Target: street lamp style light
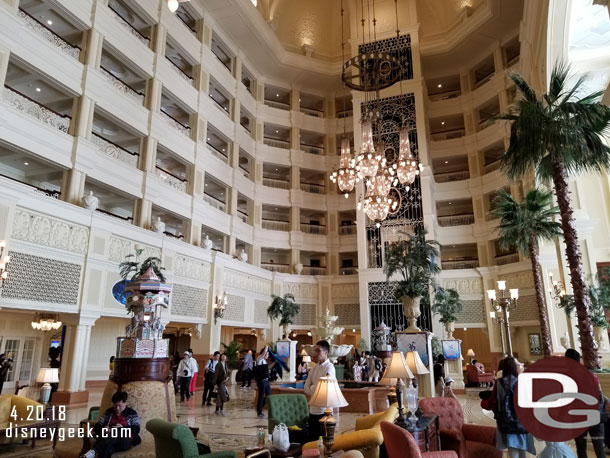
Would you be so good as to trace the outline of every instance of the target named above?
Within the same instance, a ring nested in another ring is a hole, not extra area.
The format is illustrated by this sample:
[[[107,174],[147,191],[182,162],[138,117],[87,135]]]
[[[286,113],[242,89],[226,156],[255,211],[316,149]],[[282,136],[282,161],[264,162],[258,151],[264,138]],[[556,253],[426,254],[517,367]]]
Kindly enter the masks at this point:
[[[490,316],[494,324],[500,324],[500,330],[503,352],[512,357],[513,355],[510,332],[509,313],[516,308],[518,297],[518,289],[510,289],[508,295],[506,291],[506,281],[500,280],[497,283],[497,287],[500,293],[498,298],[496,290],[491,289],[487,291],[489,301],[494,310],[490,311]],[[506,334],[506,344],[503,332],[502,325],[503,323]]]

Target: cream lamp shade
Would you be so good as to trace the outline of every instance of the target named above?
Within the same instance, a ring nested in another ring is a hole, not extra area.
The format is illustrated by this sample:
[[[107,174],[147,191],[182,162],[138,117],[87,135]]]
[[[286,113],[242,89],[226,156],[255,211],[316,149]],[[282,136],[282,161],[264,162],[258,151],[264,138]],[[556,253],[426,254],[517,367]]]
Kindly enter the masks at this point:
[[[336,379],[327,377],[320,377],[314,393],[309,401],[309,405],[312,406],[328,408],[338,408],[347,406],[348,404],[341,391]]]
[[[386,386],[395,386],[397,382],[397,380],[396,378],[386,377],[385,374],[377,384],[379,385]]]
[[[468,357],[474,357],[475,355],[474,351],[472,350],[474,349],[468,349],[467,354]]]
[[[310,363],[311,361],[311,357],[308,355],[306,355],[302,357],[302,362],[305,363]]]
[[[417,375],[422,375],[427,374],[430,372],[423,362],[418,352],[416,351],[411,351],[406,353],[406,361],[411,372]]]
[[[414,376],[412,372],[407,365],[404,354],[401,352],[392,352],[391,358],[386,370],[383,375],[384,378],[389,378],[402,379],[413,378]]]
[[[39,383],[59,383],[58,372],[58,368],[40,368],[36,381]]]
[[[308,356],[308,354],[304,348],[303,348],[301,352],[300,351],[300,356]]]

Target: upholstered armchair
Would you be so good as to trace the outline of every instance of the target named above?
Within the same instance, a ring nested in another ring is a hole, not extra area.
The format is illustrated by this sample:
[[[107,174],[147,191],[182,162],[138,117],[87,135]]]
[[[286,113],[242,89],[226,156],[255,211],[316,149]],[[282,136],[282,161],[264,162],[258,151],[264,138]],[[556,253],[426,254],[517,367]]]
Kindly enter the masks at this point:
[[[270,435],[277,424],[283,423],[287,426],[292,426],[294,425],[302,427],[308,424],[309,408],[306,396],[303,394],[275,394],[267,397],[268,415],[268,428]]]
[[[468,383],[475,383],[479,385],[484,384],[488,385],[489,383],[490,387],[494,380],[494,372],[481,372],[477,366],[469,364],[467,367]]]
[[[233,451],[225,451],[215,452],[204,455],[200,455],[198,449],[197,442],[191,430],[184,425],[173,423],[159,419],[151,419],[146,424],[146,428],[154,437],[155,451],[157,457],[170,458],[236,458],[237,454]]]
[[[417,443],[411,434],[406,430],[390,422],[382,421],[380,425],[388,458],[457,458],[456,451],[444,451],[424,452],[422,453]]]
[[[398,415],[397,403],[395,403],[383,412],[359,418],[356,419],[355,431],[351,431],[335,436],[334,440],[334,444],[331,450],[333,452],[340,450],[346,451],[353,450],[357,450],[361,452],[364,458],[379,458],[380,454],[380,447],[384,440],[380,425],[382,421],[394,422]],[[317,448],[317,441],[307,442],[303,447],[304,450]]]
[[[454,450],[460,458],[489,458],[494,457],[501,458],[501,453],[496,450],[496,427],[470,424],[465,424],[461,405],[456,399],[441,397],[420,399],[419,406],[426,414],[439,414],[441,445],[442,450]]]

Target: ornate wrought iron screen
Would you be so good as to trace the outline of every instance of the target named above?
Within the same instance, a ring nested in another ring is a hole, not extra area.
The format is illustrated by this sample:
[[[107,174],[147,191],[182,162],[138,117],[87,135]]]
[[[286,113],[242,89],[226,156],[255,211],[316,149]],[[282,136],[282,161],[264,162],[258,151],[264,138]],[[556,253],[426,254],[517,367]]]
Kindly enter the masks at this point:
[[[396,58],[401,62],[401,70],[396,70],[401,72],[399,80],[405,80],[413,78],[412,54],[411,49],[411,40],[410,35],[403,35],[401,36],[359,45],[359,53],[373,52],[376,51],[386,52]]]

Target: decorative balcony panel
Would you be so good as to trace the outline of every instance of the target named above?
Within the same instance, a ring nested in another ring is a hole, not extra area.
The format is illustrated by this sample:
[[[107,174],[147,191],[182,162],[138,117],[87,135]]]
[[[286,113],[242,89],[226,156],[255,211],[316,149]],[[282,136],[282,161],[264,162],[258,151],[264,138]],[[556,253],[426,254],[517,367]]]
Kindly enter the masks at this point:
[[[267,219],[262,219],[262,228],[264,229],[287,232],[290,231],[290,222],[288,221],[275,220]]]
[[[463,214],[461,215],[438,216],[438,222],[440,226],[445,227],[462,226],[467,225],[474,224],[474,214]]]
[[[320,185],[312,183],[301,183],[299,188],[303,191],[310,193],[320,194],[324,194],[325,192],[325,187],[322,185]]]
[[[166,57],[166,59],[170,64],[170,65],[174,71],[176,73],[189,84],[192,85],[194,80],[193,78],[189,76],[177,66],[171,60]]]
[[[155,167],[155,175],[162,179],[166,184],[182,192],[186,192],[187,185],[187,181],[181,179],[158,167]]]
[[[438,183],[442,183],[460,181],[465,180],[470,178],[470,172],[467,170],[464,171],[450,172],[434,174],[435,181]]]
[[[290,189],[290,182],[285,180],[281,180],[272,178],[265,178],[264,176],[263,181],[263,185],[265,186],[274,188],[279,189]]]
[[[190,138],[190,127],[183,125],[168,114],[163,111],[160,112],[164,120],[174,128],[186,136]]]
[[[224,212],[226,208],[226,203],[222,202],[207,194],[204,194],[202,199],[213,207],[219,210]]]
[[[110,12],[116,19],[120,24],[120,25],[134,36],[147,47],[149,46],[149,39],[145,37],[130,24],[118,14],[113,10],[109,8]]]
[[[339,234],[342,235],[355,235],[357,232],[357,226],[355,225],[341,225],[343,226],[339,226]]]
[[[450,261],[442,261],[441,265],[443,270],[464,269],[470,269],[479,267],[479,260],[452,260]]]
[[[286,264],[268,263],[261,262],[261,268],[272,272],[285,273],[287,273],[285,274],[291,273],[290,265]]]
[[[115,89],[124,94],[130,97],[139,103],[143,105],[144,99],[144,94],[138,92],[133,89],[125,83],[108,71],[102,67],[100,69],[101,73],[112,85]]]
[[[80,54],[80,48],[71,45],[67,42],[23,11],[18,9],[18,15],[25,26],[67,54],[76,59],[78,59]]]
[[[2,95],[2,100],[8,103],[14,108],[25,113],[54,128],[63,132],[67,133],[68,131],[71,119],[67,116],[61,115],[47,108],[6,86],[5,85]]]
[[[91,138],[92,142],[98,146],[106,155],[119,160],[132,166],[137,168],[138,155],[122,148],[115,144],[106,140],[105,139],[94,134]]]

